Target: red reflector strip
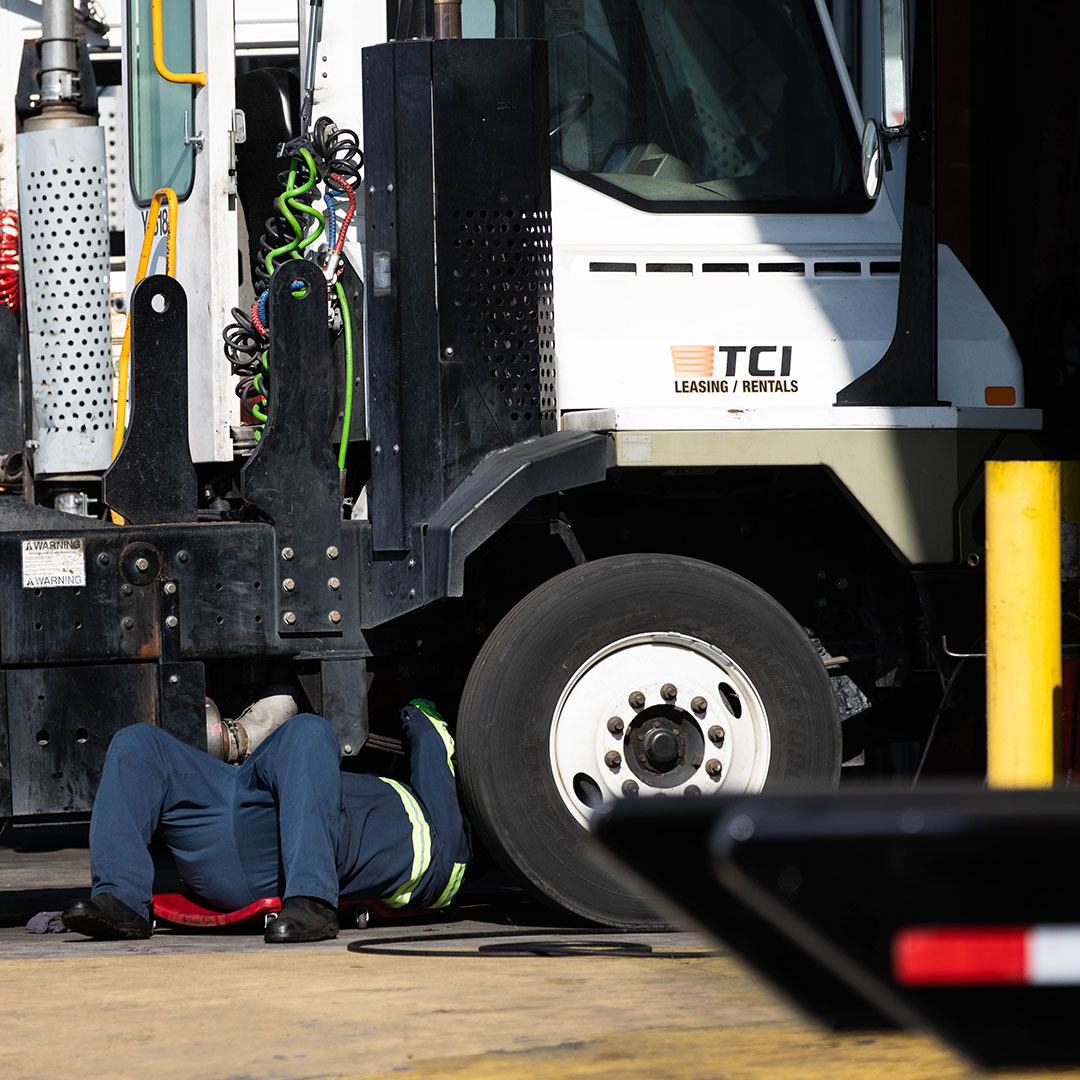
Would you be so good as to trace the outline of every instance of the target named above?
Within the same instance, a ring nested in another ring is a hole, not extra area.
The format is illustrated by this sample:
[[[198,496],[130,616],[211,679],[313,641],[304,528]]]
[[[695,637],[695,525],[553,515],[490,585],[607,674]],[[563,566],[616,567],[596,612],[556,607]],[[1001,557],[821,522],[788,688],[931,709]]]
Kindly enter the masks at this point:
[[[902,929],[893,936],[893,977],[898,984],[907,986],[988,985],[1023,985],[1029,983],[1027,959],[1030,927],[922,927]]]
[[[899,930],[893,937],[893,977],[900,986],[970,986],[1037,985],[1080,986],[1080,925],[1045,924],[1028,927],[913,927]]]

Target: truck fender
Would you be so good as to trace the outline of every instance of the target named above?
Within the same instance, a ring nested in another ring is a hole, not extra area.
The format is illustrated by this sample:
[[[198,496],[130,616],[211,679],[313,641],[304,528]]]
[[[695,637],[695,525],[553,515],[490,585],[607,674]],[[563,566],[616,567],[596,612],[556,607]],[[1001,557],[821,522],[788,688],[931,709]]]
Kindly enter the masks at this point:
[[[464,560],[535,497],[604,480],[613,446],[609,436],[603,433],[564,430],[493,452],[482,461],[451,494],[429,521],[425,542],[426,598],[464,595]]]

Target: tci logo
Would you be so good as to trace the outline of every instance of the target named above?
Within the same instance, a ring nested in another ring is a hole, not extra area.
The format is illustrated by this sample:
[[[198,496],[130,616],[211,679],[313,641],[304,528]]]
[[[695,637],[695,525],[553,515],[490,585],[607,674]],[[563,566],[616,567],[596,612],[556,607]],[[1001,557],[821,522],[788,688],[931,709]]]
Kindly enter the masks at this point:
[[[670,346],[675,376],[674,390],[680,394],[759,394],[798,393],[798,380],[791,378],[792,346],[723,346]],[[718,356],[724,370],[716,372]]]
[[[740,367],[745,368],[741,373],[755,378],[770,377],[786,377],[791,375],[792,345],[711,346],[670,346],[675,376],[700,377],[708,378],[714,375],[718,354],[722,359],[725,377],[732,378],[740,374]]]

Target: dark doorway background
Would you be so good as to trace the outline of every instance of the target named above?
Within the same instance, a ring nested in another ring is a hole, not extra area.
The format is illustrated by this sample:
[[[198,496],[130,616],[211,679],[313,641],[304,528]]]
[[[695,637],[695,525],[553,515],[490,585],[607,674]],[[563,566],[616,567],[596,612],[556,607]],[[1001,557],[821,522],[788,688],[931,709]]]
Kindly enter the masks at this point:
[[[952,248],[972,274],[1007,325],[1025,362],[1027,404],[1045,409],[1044,453],[1054,458],[1080,458],[1080,204],[1080,80],[1077,76],[1077,43],[1080,38],[1080,5],[1074,0],[1036,0],[1025,5],[1001,0],[938,0],[938,239]]]

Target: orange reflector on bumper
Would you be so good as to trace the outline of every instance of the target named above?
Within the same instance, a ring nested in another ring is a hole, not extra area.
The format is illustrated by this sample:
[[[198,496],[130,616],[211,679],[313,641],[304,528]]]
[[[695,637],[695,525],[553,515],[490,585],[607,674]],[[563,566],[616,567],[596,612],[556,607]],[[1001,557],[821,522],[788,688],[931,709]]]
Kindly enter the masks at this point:
[[[988,406],[1013,406],[1016,402],[1016,391],[1014,387],[1010,386],[989,386],[985,388],[985,401]]]

